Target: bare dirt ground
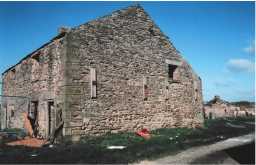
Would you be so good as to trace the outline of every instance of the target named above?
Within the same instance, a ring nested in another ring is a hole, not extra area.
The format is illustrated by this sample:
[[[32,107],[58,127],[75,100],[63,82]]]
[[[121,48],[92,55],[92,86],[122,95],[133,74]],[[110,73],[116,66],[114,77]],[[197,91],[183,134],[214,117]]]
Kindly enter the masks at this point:
[[[23,146],[30,147],[39,148],[43,146],[47,141],[45,140],[43,140],[35,138],[26,137],[25,139],[13,141],[8,143],[6,143],[6,145],[11,146]]]

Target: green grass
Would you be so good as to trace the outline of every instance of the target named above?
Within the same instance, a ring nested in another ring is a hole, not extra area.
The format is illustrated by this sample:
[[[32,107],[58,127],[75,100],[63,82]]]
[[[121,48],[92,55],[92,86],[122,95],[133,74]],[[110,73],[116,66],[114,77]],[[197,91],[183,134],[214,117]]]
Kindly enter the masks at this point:
[[[3,132],[3,133],[9,135],[7,136],[12,136],[8,138],[1,138],[1,141],[4,141],[1,143],[5,143],[11,141],[12,141],[17,138],[24,138],[27,134],[25,130],[24,129],[14,128],[6,128],[8,129],[4,129],[0,131]]]
[[[190,147],[213,143],[224,139],[249,133],[254,131],[254,125],[245,123],[248,122],[253,122],[255,118],[221,118],[223,119],[206,120],[203,128],[199,128],[195,129],[191,128],[164,128],[151,131],[152,139],[146,140],[132,133],[107,134],[99,137],[83,137],[79,142],[74,144],[66,139],[57,148],[43,148],[35,150],[28,148],[21,147],[20,149],[15,148],[16,154],[10,151],[6,152],[2,155],[3,159],[0,158],[0,162],[7,162],[9,161],[15,163],[15,155],[19,157],[19,162],[30,163],[131,163],[146,159],[155,159],[167,155],[174,154]],[[112,145],[122,145],[127,147],[122,150],[110,150],[106,147]],[[227,123],[243,125],[243,128],[230,127]],[[37,152],[39,156],[31,158],[30,156],[23,155]],[[12,150],[12,148],[8,146],[7,150]],[[11,156],[7,154],[11,152]]]
[[[9,132],[18,133],[22,131],[23,131],[23,129],[15,128],[8,128],[1,130],[4,132]]]

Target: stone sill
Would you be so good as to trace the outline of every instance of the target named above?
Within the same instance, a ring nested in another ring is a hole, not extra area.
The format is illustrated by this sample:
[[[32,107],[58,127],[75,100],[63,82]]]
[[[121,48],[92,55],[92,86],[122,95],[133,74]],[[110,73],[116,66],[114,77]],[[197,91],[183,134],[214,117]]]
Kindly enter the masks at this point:
[[[172,83],[181,83],[181,81],[179,80],[169,80],[167,81],[171,84]]]

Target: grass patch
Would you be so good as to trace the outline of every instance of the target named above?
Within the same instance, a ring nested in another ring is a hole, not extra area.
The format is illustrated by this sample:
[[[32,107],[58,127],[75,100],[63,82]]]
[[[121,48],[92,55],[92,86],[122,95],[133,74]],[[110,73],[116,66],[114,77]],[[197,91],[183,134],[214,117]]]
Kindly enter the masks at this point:
[[[1,144],[4,143],[12,141],[17,139],[20,138],[20,139],[25,137],[27,134],[27,133],[24,129],[14,128],[10,128],[6,129],[0,130],[1,138],[1,142],[2,140]]]
[[[43,148],[31,151],[26,148],[14,149],[20,154],[16,154],[12,152],[6,152],[2,155],[3,159],[0,156],[0,162],[9,162],[16,163],[15,155],[19,157],[19,162],[30,163],[131,163],[146,159],[153,159],[176,153],[188,148],[205,144],[209,144],[215,142],[232,137],[250,133],[254,131],[254,125],[250,124],[246,124],[246,122],[254,122],[254,118],[221,118],[223,119],[206,120],[203,128],[164,128],[151,131],[152,139],[146,140],[132,133],[107,134],[99,137],[83,137],[79,142],[74,144],[67,140],[66,140],[58,146],[54,148]],[[126,148],[122,150],[110,150],[106,147],[112,145],[118,145],[126,146]],[[243,128],[232,127],[226,123],[229,123],[243,125]],[[29,155],[32,151],[38,153],[38,157],[30,157]],[[12,153],[11,155],[5,154],[6,153]],[[12,150],[9,146],[8,150]],[[29,154],[26,156],[23,154]]]
[[[7,129],[3,129],[2,132],[14,133],[18,133],[24,131],[24,129],[14,128],[5,128]]]

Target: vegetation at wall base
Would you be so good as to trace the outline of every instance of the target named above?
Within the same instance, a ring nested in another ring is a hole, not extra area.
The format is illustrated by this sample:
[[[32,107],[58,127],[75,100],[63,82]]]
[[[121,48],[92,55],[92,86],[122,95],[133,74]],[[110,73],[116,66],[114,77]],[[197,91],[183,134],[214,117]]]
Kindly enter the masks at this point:
[[[247,134],[255,131],[255,124],[254,126],[255,119],[252,117],[240,117],[238,118],[222,118],[209,120],[205,120],[204,127],[200,128],[164,128],[151,131],[151,137],[148,141],[133,133],[121,133],[113,134],[109,133],[103,136],[95,137],[83,137],[79,142],[75,143],[70,142],[67,138],[63,139],[62,143],[54,145],[54,148],[44,147],[39,149],[22,147],[15,147],[5,146],[1,147],[2,153],[1,151],[0,162],[4,163],[9,162],[15,163],[19,162],[30,163],[127,163],[136,162],[140,160],[158,158],[167,155],[174,154],[191,147],[200,145],[209,144],[232,137]],[[111,150],[107,148],[109,146],[125,146],[126,148],[119,150]],[[33,154],[37,156],[32,157]]]

